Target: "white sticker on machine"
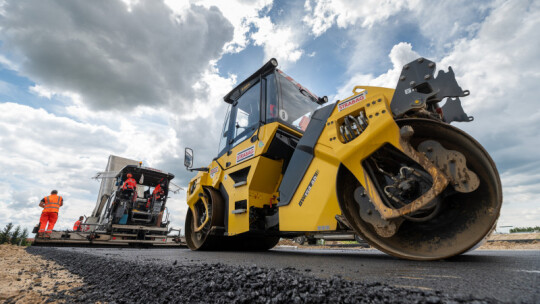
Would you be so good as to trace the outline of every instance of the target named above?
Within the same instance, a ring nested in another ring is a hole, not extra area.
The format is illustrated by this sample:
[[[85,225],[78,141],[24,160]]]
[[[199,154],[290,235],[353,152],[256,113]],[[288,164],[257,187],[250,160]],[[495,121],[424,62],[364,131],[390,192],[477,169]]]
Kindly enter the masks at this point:
[[[279,111],[280,118],[284,121],[287,121],[288,119],[288,113],[284,110],[283,109]]]
[[[250,147],[237,153],[236,158],[236,163],[238,163],[242,161],[250,158],[254,156],[255,154],[255,147],[254,145]]]
[[[338,111],[340,112],[345,109],[358,103],[363,100],[365,100],[367,91],[363,91],[362,93],[344,101],[338,103]]]
[[[211,169],[210,173],[210,177],[213,178],[214,178],[215,174],[219,171],[219,167],[215,167]]]

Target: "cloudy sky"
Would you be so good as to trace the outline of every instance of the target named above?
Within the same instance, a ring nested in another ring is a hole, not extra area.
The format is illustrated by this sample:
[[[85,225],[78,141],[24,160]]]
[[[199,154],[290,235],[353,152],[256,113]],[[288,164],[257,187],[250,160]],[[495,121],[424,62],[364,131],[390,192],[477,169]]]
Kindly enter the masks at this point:
[[[436,61],[440,70],[452,65],[462,88],[471,90],[471,96],[462,99],[466,113],[475,117],[474,122],[454,124],[477,138],[495,159],[503,182],[504,204],[498,226],[540,226],[540,1],[444,1],[402,0],[238,1],[203,0],[199,1],[110,0],[96,1],[13,0],[0,2],[0,211],[0,228],[10,222],[30,228],[38,221],[41,210],[38,205],[40,199],[55,188],[66,199],[56,228],[69,229],[80,214],[90,215],[96,200],[100,182],[90,178],[104,169],[110,154],[143,161],[145,165],[174,173],[176,184],[184,186],[193,175],[183,168],[183,151],[186,146],[194,148],[196,165],[205,166],[215,156],[225,108],[222,98],[235,84],[248,76],[270,58],[277,58],[282,69],[316,94],[329,96],[332,101],[348,96],[356,84],[394,87],[402,65],[420,56]],[[183,227],[185,212],[185,192],[179,192],[168,201],[173,226]]]

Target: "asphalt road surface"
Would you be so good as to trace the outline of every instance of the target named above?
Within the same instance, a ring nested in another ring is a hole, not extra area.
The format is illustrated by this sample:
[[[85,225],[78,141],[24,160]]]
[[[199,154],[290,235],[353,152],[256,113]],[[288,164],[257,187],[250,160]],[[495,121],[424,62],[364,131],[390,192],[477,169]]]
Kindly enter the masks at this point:
[[[490,298],[505,302],[522,303],[540,303],[540,250],[479,250],[470,252],[463,255],[442,261],[424,262],[401,260],[375,250],[355,249],[335,249],[323,250],[280,247],[267,252],[195,252],[188,249],[149,249],[87,248],[58,248],[64,251],[86,253],[116,260],[141,261],[159,264],[172,264],[178,262],[185,265],[200,265],[204,263],[221,263],[234,266],[244,266],[255,265],[259,267],[280,269],[293,268],[305,274],[321,278],[327,278],[338,275],[347,280],[370,283],[379,282],[397,287],[439,291],[449,294],[462,294]]]

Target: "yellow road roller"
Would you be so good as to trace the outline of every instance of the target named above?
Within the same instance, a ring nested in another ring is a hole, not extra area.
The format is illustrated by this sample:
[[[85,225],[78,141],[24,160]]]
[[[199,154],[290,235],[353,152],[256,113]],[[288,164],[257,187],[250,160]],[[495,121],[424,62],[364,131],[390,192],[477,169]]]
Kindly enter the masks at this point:
[[[436,64],[428,59],[420,58],[404,66],[395,89],[366,86],[355,86],[350,97],[328,104],[328,97],[318,97],[278,68],[277,60],[272,59],[223,97],[228,106],[217,155],[208,167],[193,168],[194,151],[186,147],[184,163],[187,169],[199,172],[189,183],[187,194],[188,209],[185,222],[186,243],[193,250],[267,250],[275,246],[280,238],[289,238],[316,233],[336,233],[342,231],[352,231],[374,247],[396,257],[414,260],[430,260],[443,259],[466,252],[482,241],[495,227],[502,203],[502,188],[496,166],[487,152],[474,138],[449,123],[454,122],[469,122],[474,119],[464,112],[459,98],[470,95],[458,85],[452,68],[439,71],[435,78]]]

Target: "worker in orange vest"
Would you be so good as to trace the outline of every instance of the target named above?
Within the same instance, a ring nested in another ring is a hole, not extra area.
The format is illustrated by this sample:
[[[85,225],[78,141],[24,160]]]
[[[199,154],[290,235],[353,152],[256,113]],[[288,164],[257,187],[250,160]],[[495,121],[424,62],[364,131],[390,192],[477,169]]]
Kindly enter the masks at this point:
[[[57,195],[57,190],[52,190],[50,195],[42,199],[39,205],[43,210],[40,219],[40,227],[38,232],[38,236],[45,237],[50,237],[50,235],[58,218],[59,209],[63,204],[63,198]]]
[[[166,184],[163,178],[160,181],[160,182],[154,189],[152,193],[152,197],[148,199],[148,201],[146,207],[147,208],[149,208],[152,201],[154,201],[154,202],[158,200],[165,194],[164,189],[166,186]]]
[[[84,217],[82,216],[80,216],[79,220],[75,222],[74,227],[73,225],[73,230],[76,231],[80,231],[82,230],[81,225],[81,224],[84,219]]]
[[[164,194],[165,183],[163,182],[163,178],[161,182],[161,183],[156,186],[152,194],[154,196],[154,200],[157,200],[161,198]]]
[[[136,180],[132,178],[132,174],[130,173],[127,174],[127,179],[122,186],[122,190],[130,189],[135,190],[137,184]]]

